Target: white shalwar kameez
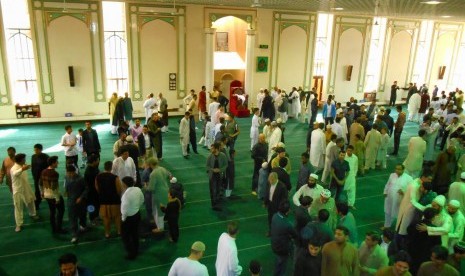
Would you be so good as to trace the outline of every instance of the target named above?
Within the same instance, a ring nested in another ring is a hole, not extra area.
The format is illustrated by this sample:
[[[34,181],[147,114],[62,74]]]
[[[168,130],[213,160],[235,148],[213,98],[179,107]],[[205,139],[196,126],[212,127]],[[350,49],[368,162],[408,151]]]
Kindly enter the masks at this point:
[[[414,121],[418,122],[418,118],[415,117],[417,117],[421,102],[421,97],[419,93],[415,93],[410,97],[408,107],[408,113],[409,113],[408,117],[408,121]]]
[[[311,104],[312,100],[316,97],[312,94],[310,94],[310,99],[309,97],[308,103],[306,107],[306,108],[307,115],[308,119],[309,124],[312,116],[312,111]],[[310,127],[312,127],[311,125]]]
[[[258,116],[254,114],[252,118],[252,122],[250,130],[251,145],[250,149],[252,150],[253,147],[258,141],[259,132],[260,120],[259,116]]]
[[[184,117],[180,120],[179,131],[180,143],[182,148],[182,152],[183,156],[187,156],[188,155],[187,151],[187,147],[189,143],[189,120]]]
[[[234,276],[241,275],[242,271],[242,267],[239,265],[238,254],[235,238],[231,237],[228,233],[222,233],[220,237],[218,242],[217,255],[215,266],[216,270],[216,275],[227,276]]]
[[[300,113],[301,109],[300,96],[298,91],[295,91],[290,95],[289,100],[292,101],[290,107],[288,114],[289,112],[289,117],[297,117]]]
[[[334,145],[337,145],[332,141],[331,141],[326,145],[325,154],[325,159],[324,168],[321,180],[321,182],[325,183],[328,176],[330,172],[333,159],[332,161],[329,156],[330,150]]]
[[[407,235],[407,229],[413,219],[415,215],[415,208],[422,210],[422,206],[418,201],[420,197],[420,191],[421,181],[417,178],[408,184],[405,192],[400,204],[396,226],[396,230],[399,235]]]
[[[431,123],[431,126],[425,128],[426,132],[427,132],[426,141],[426,151],[424,156],[424,160],[429,161],[433,161],[434,156],[434,149],[436,137],[437,137],[440,126],[438,122],[435,121]]]
[[[112,170],[111,171],[113,174],[118,176],[120,180],[127,176],[131,177],[134,181],[138,180],[136,178],[136,169],[135,164],[132,158],[128,156],[126,160],[124,160],[121,156],[113,160]]]
[[[152,115],[155,111],[156,106],[157,104],[157,102],[153,97],[148,99],[144,102],[143,106],[145,110],[145,114],[146,124],[147,124],[149,119],[150,119]]]
[[[348,200],[348,206],[352,206],[352,208],[355,204],[356,192],[356,177],[358,170],[358,157],[354,154],[353,153],[350,157],[346,154],[345,159],[349,164],[350,169],[346,178],[344,185],[344,191],[346,191]]]
[[[314,130],[313,129],[311,136],[310,156],[310,162],[316,171],[324,168],[325,157],[326,143],[326,138],[324,132],[319,128]]]
[[[36,216],[35,200],[35,196],[30,184],[29,185],[27,171],[23,171],[21,165],[15,163],[10,170],[12,181],[12,188],[14,208],[14,214],[16,225],[16,227],[21,227],[23,224],[23,207],[25,204],[28,209],[30,216]]]
[[[281,142],[282,131],[281,130],[279,127],[275,127],[272,131],[272,132],[270,136],[269,143],[268,155],[268,159],[269,161],[273,153],[273,148],[275,148],[279,142]]]
[[[404,172],[400,177],[395,173],[391,174],[385,186],[384,191],[385,199],[384,206],[385,218],[384,227],[391,227],[392,224],[397,217],[399,212],[399,208],[402,198],[403,197],[399,194],[399,190],[405,192],[408,184],[413,181],[411,176]]]

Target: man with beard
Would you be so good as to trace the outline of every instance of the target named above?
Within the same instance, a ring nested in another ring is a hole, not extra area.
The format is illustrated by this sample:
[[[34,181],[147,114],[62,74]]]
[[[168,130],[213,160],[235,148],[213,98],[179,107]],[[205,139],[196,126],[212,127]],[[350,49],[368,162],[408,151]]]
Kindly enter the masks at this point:
[[[338,226],[335,231],[335,237],[334,241],[329,242],[323,246],[322,253],[322,266],[321,275],[352,275],[356,276],[360,275],[360,267],[357,249],[354,245],[348,242],[349,236],[349,231],[346,227],[342,226]]]
[[[318,179],[318,175],[312,173],[308,178],[308,180],[307,185],[303,185],[294,195],[293,198],[293,202],[296,206],[300,206],[300,198],[305,196],[309,196],[314,200],[320,199],[319,198],[321,193],[324,189],[321,185],[317,184]]]
[[[449,241],[448,239],[448,248],[450,253],[452,253],[455,245],[460,241],[462,240],[464,232],[465,221],[465,217],[464,216],[460,210],[460,202],[456,200],[450,200],[447,209],[448,214],[452,217],[453,225],[452,232],[451,230],[448,234]]]

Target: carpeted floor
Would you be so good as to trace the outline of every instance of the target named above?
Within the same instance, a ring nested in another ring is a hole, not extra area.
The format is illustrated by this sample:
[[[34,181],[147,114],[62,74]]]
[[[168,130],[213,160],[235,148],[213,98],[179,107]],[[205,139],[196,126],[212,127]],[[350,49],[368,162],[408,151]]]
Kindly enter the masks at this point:
[[[78,245],[70,244],[70,235],[52,236],[48,219],[48,205],[43,201],[39,212],[41,219],[35,222],[28,218],[26,212],[24,230],[19,233],[14,233],[14,221],[11,195],[5,185],[0,185],[0,275],[52,275],[58,271],[57,259],[62,253],[71,252],[76,254],[81,265],[91,268],[95,275],[166,275],[175,258],[188,255],[191,244],[198,239],[206,244],[205,255],[201,262],[208,266],[210,275],[215,275],[215,265],[217,241],[220,235],[225,229],[228,221],[238,220],[240,227],[237,243],[240,263],[243,267],[245,276],[248,264],[253,259],[259,260],[263,267],[263,275],[272,275],[273,257],[268,239],[264,236],[267,230],[266,211],[258,200],[250,194],[253,163],[250,157],[250,144],[249,133],[251,118],[238,119],[241,132],[236,144],[236,187],[234,194],[239,195],[240,199],[227,201],[222,212],[213,212],[210,207],[207,176],[205,170],[205,162],[209,152],[201,147],[198,155],[192,154],[190,159],[186,160],[182,156],[177,133],[179,118],[170,118],[170,132],[164,134],[164,155],[161,165],[168,169],[184,185],[187,192],[187,204],[181,213],[180,224],[180,238],[177,244],[169,243],[166,237],[155,237],[150,234],[144,234],[141,241],[141,255],[134,261],[126,261],[121,239],[117,237],[105,241],[102,226],[92,228],[82,236]],[[357,177],[357,195],[355,215],[361,241],[368,230],[380,228],[384,219],[382,191],[385,183],[395,164],[404,160],[408,138],[417,132],[419,125],[408,122],[402,135],[399,157],[389,157],[387,170],[372,171],[362,177]],[[66,123],[0,126],[0,155],[2,159],[6,156],[6,147],[15,146],[18,153],[27,153],[28,163],[35,143],[42,143],[46,152],[50,155],[58,155],[61,162],[58,170],[62,180],[64,175],[64,156],[59,144]],[[308,126],[291,119],[287,124],[285,133],[286,149],[290,155],[292,167],[291,182],[295,185],[301,154],[306,148],[305,142]],[[100,169],[102,169],[104,161],[113,160],[112,147],[116,137],[110,134],[107,122],[94,122],[103,148]],[[74,130],[85,127],[83,123],[72,122]],[[144,232],[150,228],[145,223],[143,227]],[[199,123],[198,139],[202,128]],[[67,213],[65,213],[65,225],[67,225]],[[395,120],[397,116],[394,110],[393,116]],[[388,153],[392,149],[392,140]],[[145,209],[142,213],[145,219]]]

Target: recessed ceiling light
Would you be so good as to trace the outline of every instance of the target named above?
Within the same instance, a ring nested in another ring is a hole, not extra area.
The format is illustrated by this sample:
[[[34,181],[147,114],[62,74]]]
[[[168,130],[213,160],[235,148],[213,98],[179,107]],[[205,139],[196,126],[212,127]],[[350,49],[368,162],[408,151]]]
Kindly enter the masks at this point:
[[[340,11],[345,9],[341,7],[340,7],[335,7],[337,8],[332,8],[332,10],[335,10]]]
[[[451,18],[453,16],[447,15],[445,15],[440,17],[444,18]]]
[[[427,1],[419,2],[423,4],[436,5],[440,4],[445,3],[445,2],[433,0],[429,1]]]

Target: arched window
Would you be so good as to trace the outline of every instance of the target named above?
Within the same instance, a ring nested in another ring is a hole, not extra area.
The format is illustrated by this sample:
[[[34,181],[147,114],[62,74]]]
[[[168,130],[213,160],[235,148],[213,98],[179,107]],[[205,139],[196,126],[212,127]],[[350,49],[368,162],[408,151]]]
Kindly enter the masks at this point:
[[[124,31],[105,31],[105,48],[106,64],[107,86],[108,96],[111,96],[112,92],[116,92],[120,95],[128,91],[128,66],[127,47],[127,43],[124,37]]]

